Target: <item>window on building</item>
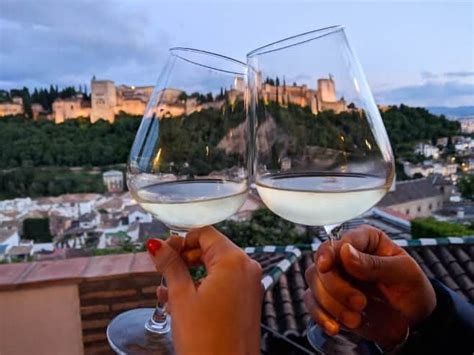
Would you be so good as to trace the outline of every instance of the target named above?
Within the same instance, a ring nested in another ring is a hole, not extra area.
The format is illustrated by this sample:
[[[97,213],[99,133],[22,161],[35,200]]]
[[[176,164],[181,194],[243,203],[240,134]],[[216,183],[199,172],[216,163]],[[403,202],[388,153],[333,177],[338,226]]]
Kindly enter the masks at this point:
[[[410,209],[406,209],[406,212],[405,212],[408,216],[410,213]]]
[[[421,212],[421,206],[418,206],[417,209],[418,212]]]
[[[72,111],[74,107],[72,106],[74,105],[71,105],[71,109]]]
[[[433,208],[432,203],[430,203],[428,207],[430,211],[431,209],[432,211],[432,206]]]

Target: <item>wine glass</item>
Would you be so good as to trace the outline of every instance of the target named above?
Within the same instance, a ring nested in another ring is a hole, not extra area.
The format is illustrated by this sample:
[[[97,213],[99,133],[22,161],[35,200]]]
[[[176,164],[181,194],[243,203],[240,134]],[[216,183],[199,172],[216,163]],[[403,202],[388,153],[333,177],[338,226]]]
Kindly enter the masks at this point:
[[[394,159],[389,140],[380,115],[361,67],[342,26],[333,26],[305,33],[272,43],[252,51],[247,55],[248,83],[250,97],[248,110],[251,118],[250,132],[254,145],[253,169],[257,191],[268,208],[281,217],[296,223],[311,226],[323,226],[332,240],[339,238],[341,224],[371,209],[386,193],[394,180]],[[321,352],[337,349],[343,354],[351,347],[360,350],[361,345],[350,343],[348,337],[340,336],[329,339],[318,327],[314,326],[308,330],[309,341]]]
[[[127,185],[134,199],[146,210],[170,228],[171,233],[184,237],[188,230],[214,224],[223,220],[234,214],[245,202],[248,190],[247,157],[247,125],[244,101],[246,64],[234,59],[202,50],[175,47],[170,49],[167,63],[151,96],[133,144],[128,162]],[[136,309],[121,314],[112,321],[107,330],[109,343],[116,352],[129,354],[138,353],[168,354],[174,352],[170,334],[170,320],[163,305],[159,303],[155,309]]]

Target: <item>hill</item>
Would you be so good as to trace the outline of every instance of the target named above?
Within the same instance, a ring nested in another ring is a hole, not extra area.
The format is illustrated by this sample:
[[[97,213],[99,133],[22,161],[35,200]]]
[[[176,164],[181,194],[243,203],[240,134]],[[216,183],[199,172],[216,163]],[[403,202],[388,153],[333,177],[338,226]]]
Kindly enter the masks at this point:
[[[459,118],[463,117],[474,116],[474,106],[468,106],[450,107],[438,106],[434,106],[432,107],[427,107],[427,110],[433,114],[438,115],[445,115],[446,117],[453,118]]]

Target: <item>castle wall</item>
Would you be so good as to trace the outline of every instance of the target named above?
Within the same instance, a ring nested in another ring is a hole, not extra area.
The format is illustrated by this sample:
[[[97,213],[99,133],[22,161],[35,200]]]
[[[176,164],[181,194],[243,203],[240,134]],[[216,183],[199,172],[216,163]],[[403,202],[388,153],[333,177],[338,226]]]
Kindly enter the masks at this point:
[[[56,124],[62,123],[66,120],[71,119],[75,119],[79,117],[89,117],[91,114],[91,108],[84,105],[83,99],[78,98],[72,99],[55,100],[53,104],[53,117]]]
[[[0,103],[0,118],[1,116],[14,115],[22,114],[24,113],[23,104],[14,103],[8,102],[4,103]]]

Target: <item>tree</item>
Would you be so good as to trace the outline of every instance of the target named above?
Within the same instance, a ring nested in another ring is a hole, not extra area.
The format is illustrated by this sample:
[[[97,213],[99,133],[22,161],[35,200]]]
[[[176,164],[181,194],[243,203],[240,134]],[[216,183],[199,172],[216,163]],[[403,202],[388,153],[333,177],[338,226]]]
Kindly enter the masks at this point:
[[[411,233],[414,238],[431,238],[453,236],[469,236],[474,234],[474,230],[468,225],[457,224],[453,223],[438,221],[432,217],[428,217],[430,218],[416,219],[411,221]]]
[[[465,175],[458,181],[458,186],[462,196],[467,199],[474,200],[474,175]]]
[[[52,238],[49,227],[49,218],[28,218],[23,221],[23,235],[25,239],[29,239],[34,241],[37,243],[48,243],[52,241]]]
[[[240,222],[229,220],[220,223],[216,226],[220,230],[234,242],[241,247],[252,246],[277,245],[302,244],[306,244],[311,242],[311,237],[307,231],[298,230],[295,224],[285,220],[275,215],[267,209],[259,209],[253,213],[251,219],[246,221]]]

